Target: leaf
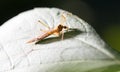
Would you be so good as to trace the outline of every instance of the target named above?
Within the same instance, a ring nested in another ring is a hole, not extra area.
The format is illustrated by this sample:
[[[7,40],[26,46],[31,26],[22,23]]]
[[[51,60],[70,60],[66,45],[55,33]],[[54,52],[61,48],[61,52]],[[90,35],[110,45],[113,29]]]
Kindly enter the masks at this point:
[[[51,72],[116,72],[120,71],[119,67],[120,65],[119,63],[120,55],[119,53],[107,45],[99,36],[91,26],[81,19],[74,15],[66,11],[56,8],[36,8],[32,10],[31,10],[21,13],[18,15],[9,20],[0,27],[0,72]],[[69,30],[64,32],[64,40],[61,40],[61,37],[57,37],[52,35],[44,39],[36,44],[34,43],[28,44],[27,41],[40,35],[44,33],[39,30],[49,30],[48,28],[38,22],[38,20],[41,20],[48,25],[51,29],[59,25],[60,23],[61,15],[64,14],[66,19],[66,21],[64,25],[69,27]]]

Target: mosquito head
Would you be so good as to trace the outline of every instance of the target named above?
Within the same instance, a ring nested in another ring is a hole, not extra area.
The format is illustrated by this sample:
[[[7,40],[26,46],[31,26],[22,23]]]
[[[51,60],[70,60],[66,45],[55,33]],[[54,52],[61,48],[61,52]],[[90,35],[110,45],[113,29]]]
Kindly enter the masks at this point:
[[[62,29],[68,29],[68,27],[66,26],[64,26],[60,24],[61,25],[58,25],[59,32],[60,31],[62,31]]]

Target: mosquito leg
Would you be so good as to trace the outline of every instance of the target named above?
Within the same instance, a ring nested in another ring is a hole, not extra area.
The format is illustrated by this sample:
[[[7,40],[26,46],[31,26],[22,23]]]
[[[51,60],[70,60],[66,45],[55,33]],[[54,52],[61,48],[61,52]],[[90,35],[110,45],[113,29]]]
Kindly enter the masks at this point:
[[[39,24],[40,22],[41,24],[49,29],[51,28],[45,23],[41,20],[38,20]]]
[[[65,39],[64,38],[64,33],[65,32],[61,31],[61,40]]]

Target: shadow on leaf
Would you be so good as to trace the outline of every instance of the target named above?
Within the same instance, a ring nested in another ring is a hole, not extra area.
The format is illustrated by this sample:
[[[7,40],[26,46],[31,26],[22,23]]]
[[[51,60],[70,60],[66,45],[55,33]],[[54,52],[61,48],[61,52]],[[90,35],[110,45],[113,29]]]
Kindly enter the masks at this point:
[[[64,33],[64,40],[67,39],[72,38],[80,34],[81,33],[83,32],[77,29],[69,29],[69,31]],[[61,40],[61,36],[57,37],[54,37],[46,38],[42,40],[35,43],[36,44],[45,44],[54,42],[59,41]]]

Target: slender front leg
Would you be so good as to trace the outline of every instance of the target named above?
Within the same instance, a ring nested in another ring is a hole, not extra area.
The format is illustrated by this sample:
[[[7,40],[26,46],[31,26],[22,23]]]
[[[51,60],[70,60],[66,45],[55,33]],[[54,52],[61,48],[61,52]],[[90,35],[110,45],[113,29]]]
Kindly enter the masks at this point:
[[[41,20],[38,20],[38,22],[49,29],[51,28],[45,23]]]
[[[64,38],[64,31],[61,31],[61,40],[65,39]]]

